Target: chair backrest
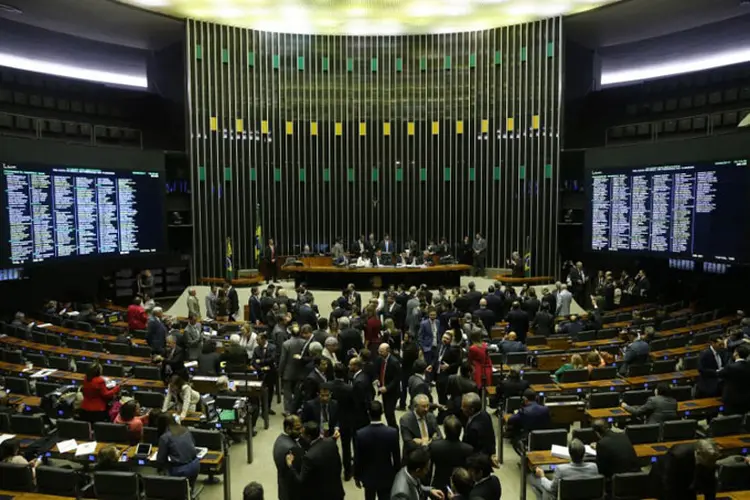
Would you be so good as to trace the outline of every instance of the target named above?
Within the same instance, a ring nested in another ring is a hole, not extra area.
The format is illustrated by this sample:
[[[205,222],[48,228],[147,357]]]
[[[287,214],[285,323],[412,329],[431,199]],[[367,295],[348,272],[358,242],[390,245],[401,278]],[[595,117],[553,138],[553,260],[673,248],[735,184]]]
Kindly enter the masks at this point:
[[[662,338],[651,341],[650,346],[650,351],[652,352],[664,350],[668,348],[668,339],[664,338]]]
[[[528,381],[531,384],[544,384],[551,383],[551,376],[549,372],[541,371],[524,371],[522,377],[523,379]]]
[[[143,443],[147,443],[156,446],[158,445],[159,437],[157,428],[144,426],[143,429],[143,436],[141,440]]]
[[[662,424],[662,441],[674,441],[694,439],[697,431],[697,420],[685,419],[683,420],[679,420],[667,421]]]
[[[48,356],[47,358],[49,367],[57,369],[66,371],[70,370],[70,362],[69,358],[62,357],[58,356]]]
[[[44,424],[43,417],[40,413],[36,415],[11,415],[11,429],[13,433],[40,436],[44,435]]]
[[[45,342],[46,344],[54,346],[61,346],[62,344],[61,334],[49,333],[46,335]]]
[[[44,332],[40,331],[33,330],[31,333],[32,341],[38,343],[42,343],[42,344],[46,342],[46,335]]]
[[[652,367],[652,374],[660,374],[674,372],[676,364],[676,360],[672,359],[667,360],[661,360],[653,362]]]
[[[24,359],[22,353],[22,351],[18,350],[8,350],[3,352],[3,361],[14,364],[24,364]]]
[[[96,325],[94,328],[95,333],[108,335],[109,333],[109,327],[105,325]]]
[[[741,462],[721,465],[719,469],[719,486],[718,491],[724,492],[750,490],[750,475],[748,472],[748,465],[743,461]]]
[[[547,430],[534,430],[529,433],[528,444],[528,451],[546,451],[550,450],[552,445],[554,444],[562,446],[567,446],[567,430],[563,429],[551,429]]]
[[[620,394],[616,392],[602,392],[598,393],[590,393],[588,405],[590,409],[605,408],[613,408],[619,406],[620,402]]]
[[[622,393],[622,398],[623,402],[629,405],[634,406],[639,406],[644,405],[649,397],[653,396],[653,392],[649,390],[636,390],[634,391],[626,391]]]
[[[127,425],[123,424],[106,423],[102,422],[98,422],[94,424],[94,439],[99,442],[120,443],[128,443],[131,441]]]
[[[613,500],[638,500],[655,496],[652,492],[652,483],[648,472],[632,472],[630,473],[624,473],[614,474],[612,478],[612,496]]]
[[[31,362],[35,368],[43,368],[47,366],[47,359],[43,354],[26,352],[25,356],[27,361]]]
[[[153,380],[161,380],[161,373],[159,367],[145,366],[134,366],[134,378]]]
[[[75,321],[73,320],[67,319],[63,321],[63,325],[61,325],[65,328],[73,329],[77,329],[77,326]]]
[[[188,479],[183,477],[175,477],[152,475],[142,475],[141,478],[143,485],[145,500],[190,500],[190,488]]]
[[[215,404],[217,409],[234,409],[237,405],[238,401],[242,399],[241,397],[229,396],[217,396],[214,398]]]
[[[581,440],[585,444],[590,444],[597,441],[597,435],[592,428],[578,428],[572,430],[572,438]]]
[[[579,332],[576,336],[576,341],[583,342],[592,341],[596,339],[597,331],[595,330],[586,330]]]
[[[570,395],[562,394],[553,394],[549,395],[543,396],[543,400],[544,404],[553,403],[560,403],[564,402],[569,403],[581,401],[577,394],[568,394]]]
[[[645,376],[650,374],[652,368],[650,364],[637,364],[635,365],[629,365],[627,369],[627,376],[630,377]]]
[[[147,408],[161,408],[163,404],[165,397],[164,393],[148,391],[137,391],[133,393],[135,401],[139,402],[142,407]]]
[[[505,402],[505,413],[510,414],[517,410],[521,408],[522,404],[522,398],[519,396],[514,396],[506,399]]]
[[[105,472],[94,472],[94,488],[97,499],[106,500],[139,500],[141,495],[139,479],[137,474],[132,472],[122,472],[109,471]]]
[[[102,343],[94,341],[88,340],[84,340],[83,343],[83,349],[86,350],[96,352],[103,352],[103,347]]]
[[[605,498],[605,477],[600,475],[595,477],[576,479],[561,479],[559,487],[559,500],[596,500]]]
[[[713,437],[728,436],[726,435],[738,434],[742,433],[743,423],[743,415],[732,415],[730,416],[719,416],[713,419],[710,424],[710,435]]]
[[[528,358],[528,353],[524,352],[516,352],[512,353],[505,354],[506,360],[506,364],[511,365],[526,365]]]
[[[145,357],[151,357],[152,352],[150,347],[146,346],[136,345],[132,345],[130,348],[130,352],[132,356]]]
[[[103,364],[102,367],[102,372],[104,376],[123,377],[125,374],[125,370],[124,366],[117,364]]]
[[[13,377],[9,376],[5,378],[5,386],[7,391],[15,394],[26,395],[30,395],[30,387],[29,380],[24,378],[18,377]]]
[[[79,373],[83,373],[85,374],[93,363],[93,361],[83,360],[77,360],[75,361],[76,365],[76,372]]]
[[[129,344],[109,342],[105,342],[104,347],[107,351],[113,354],[122,355],[130,355],[130,346]]]
[[[625,432],[633,445],[658,442],[660,437],[660,425],[656,424],[643,424],[641,425],[629,425],[625,427]]]
[[[682,370],[693,370],[698,368],[698,356],[687,356],[682,358]]]
[[[607,380],[617,378],[617,367],[613,366],[606,366],[604,367],[598,367],[593,369],[590,374],[590,380]]]
[[[65,343],[68,348],[77,349],[82,349],[83,347],[83,342],[81,339],[68,336],[65,340]]]
[[[683,347],[687,345],[691,339],[691,337],[684,335],[680,335],[678,336],[674,336],[669,338],[668,346],[670,349]]]
[[[87,332],[92,332],[93,328],[91,324],[87,322],[79,321],[81,322],[77,322],[76,327],[78,329]]]
[[[205,430],[193,428],[189,428],[193,437],[195,445],[198,447],[204,447],[210,450],[219,451],[223,451],[223,438],[220,431],[212,430]]]
[[[0,489],[14,491],[33,491],[34,487],[34,482],[31,468],[27,465],[4,462],[0,462]]]
[[[79,487],[82,479],[78,472],[71,469],[67,469],[42,465],[36,466],[36,482],[39,493],[50,495],[65,496],[78,498]]]
[[[58,419],[56,423],[57,427],[58,436],[63,439],[73,439],[87,441],[91,440],[91,430],[89,422],[71,419]]]
[[[36,394],[38,397],[42,397],[58,389],[63,386],[59,384],[44,382],[36,382]]]
[[[669,393],[671,397],[674,397],[678,402],[682,401],[686,401],[692,399],[693,391],[693,387],[689,386],[677,386],[671,388]]]
[[[574,369],[568,370],[564,372],[560,375],[559,382],[562,383],[571,383],[587,381],[589,378],[589,374],[588,370],[584,368],[585,369]]]
[[[10,415],[6,413],[0,413],[0,432],[5,433],[9,433],[11,429],[10,426]]]

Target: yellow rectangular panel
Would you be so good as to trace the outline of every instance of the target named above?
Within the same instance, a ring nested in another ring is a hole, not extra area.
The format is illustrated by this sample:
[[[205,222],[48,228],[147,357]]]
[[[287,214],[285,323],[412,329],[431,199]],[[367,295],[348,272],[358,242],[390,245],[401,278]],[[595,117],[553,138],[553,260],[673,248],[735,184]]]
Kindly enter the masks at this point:
[[[532,118],[532,129],[537,130],[540,128],[540,116],[538,115],[533,115]]]
[[[434,135],[438,135],[440,126],[439,122],[435,121],[433,121],[432,124],[432,134]]]
[[[391,132],[391,126],[390,122],[384,122],[383,125],[383,135],[386,136],[390,136]]]
[[[514,129],[514,118],[510,117],[512,118],[507,118],[506,123],[506,127],[508,131],[513,131]]]
[[[317,122],[314,121],[310,123],[310,134],[313,136],[317,136],[318,134],[318,126]]]
[[[415,123],[413,122],[408,122],[407,125],[407,131],[408,135],[412,136],[415,135]]]
[[[462,120],[458,120],[457,122],[456,120],[456,134],[463,134],[464,130],[464,124]]]
[[[294,130],[294,126],[293,122],[289,121],[287,121],[286,124],[286,134],[289,135],[293,135]]]
[[[210,117],[210,130],[213,131],[217,131],[218,129],[218,122],[217,117]]]
[[[484,133],[488,133],[489,131],[489,120],[487,119],[482,119],[481,124],[481,132]]]
[[[235,128],[236,132],[243,132],[244,130],[244,123],[242,119],[236,119],[236,124]]]
[[[335,135],[337,136],[341,136],[343,133],[343,124],[340,122],[336,122],[335,125]]]
[[[262,122],[261,120],[261,133],[264,134],[268,134],[269,132],[269,124],[267,120],[263,120]]]
[[[360,122],[359,125],[359,135],[361,136],[365,136],[367,132],[367,124],[364,122]]]

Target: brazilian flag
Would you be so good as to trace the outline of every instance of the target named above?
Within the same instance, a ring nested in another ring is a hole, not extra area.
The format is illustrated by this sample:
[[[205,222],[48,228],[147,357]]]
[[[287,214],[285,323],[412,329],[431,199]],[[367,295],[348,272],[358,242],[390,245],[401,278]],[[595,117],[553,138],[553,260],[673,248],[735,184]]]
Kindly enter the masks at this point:
[[[232,260],[233,252],[232,248],[231,239],[227,236],[226,245],[226,276],[228,280],[233,280],[233,264]]]
[[[260,212],[260,203],[256,207],[256,217],[255,242],[255,250],[254,252],[256,265],[258,265],[260,256],[263,249],[262,232]]]
[[[531,277],[531,252],[529,249],[524,255],[524,268],[525,276],[527,277]]]

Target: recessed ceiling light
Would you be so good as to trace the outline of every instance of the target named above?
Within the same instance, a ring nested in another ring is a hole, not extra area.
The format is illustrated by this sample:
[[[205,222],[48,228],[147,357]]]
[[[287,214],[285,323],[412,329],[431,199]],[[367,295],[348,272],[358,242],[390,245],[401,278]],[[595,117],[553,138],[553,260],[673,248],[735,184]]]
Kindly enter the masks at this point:
[[[13,5],[8,4],[0,3],[0,12],[19,15],[23,14],[23,11],[17,7]]]
[[[167,7],[171,4],[170,0],[133,0],[137,4],[146,7],[156,7],[158,8]]]

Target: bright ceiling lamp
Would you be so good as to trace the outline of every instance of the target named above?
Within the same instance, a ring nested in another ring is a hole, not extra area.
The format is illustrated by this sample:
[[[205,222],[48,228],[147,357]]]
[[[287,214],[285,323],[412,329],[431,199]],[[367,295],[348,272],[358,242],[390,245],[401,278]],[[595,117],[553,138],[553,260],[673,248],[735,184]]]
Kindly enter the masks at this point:
[[[644,66],[623,70],[619,70],[602,73],[601,82],[602,86],[619,84],[669,76],[726,66],[750,61],[750,48],[728,51],[705,56],[673,60],[668,63]]]
[[[91,81],[133,87],[144,88],[148,88],[148,81],[146,76],[140,76],[90,69],[40,60],[21,57],[13,55],[0,53],[0,66],[35,72]]]

